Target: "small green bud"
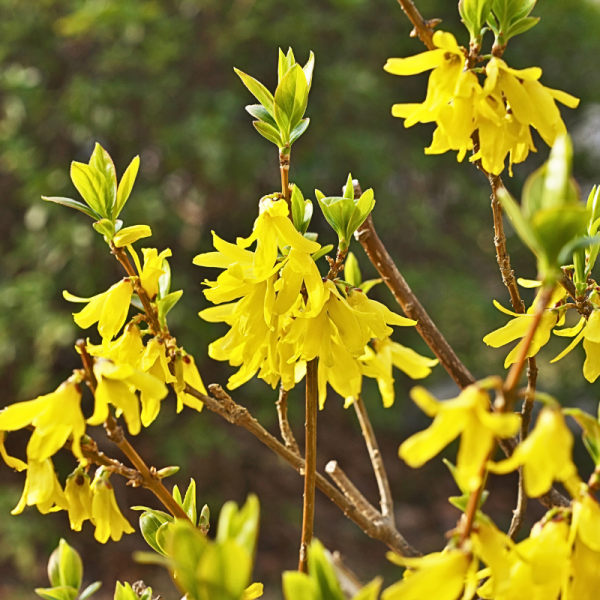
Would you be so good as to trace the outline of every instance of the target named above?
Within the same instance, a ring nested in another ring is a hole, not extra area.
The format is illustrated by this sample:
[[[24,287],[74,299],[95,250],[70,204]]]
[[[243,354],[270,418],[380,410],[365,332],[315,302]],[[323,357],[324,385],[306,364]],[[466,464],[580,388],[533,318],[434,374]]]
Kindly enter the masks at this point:
[[[64,539],[61,539],[58,546],[51,555],[48,564],[48,574],[50,582],[53,587],[60,587],[64,586],[73,588],[79,591],[83,577],[83,565],[80,556],[75,549],[70,546]]]
[[[171,467],[166,467],[161,469],[157,472],[157,476],[161,479],[167,478],[172,476],[179,472],[180,468],[179,466],[169,466]]]

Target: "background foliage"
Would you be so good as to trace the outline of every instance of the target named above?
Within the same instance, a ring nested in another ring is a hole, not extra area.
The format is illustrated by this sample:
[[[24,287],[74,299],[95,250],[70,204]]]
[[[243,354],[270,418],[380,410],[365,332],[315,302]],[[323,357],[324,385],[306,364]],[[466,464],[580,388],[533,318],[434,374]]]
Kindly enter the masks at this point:
[[[141,154],[141,174],[123,216],[128,224],[149,223],[154,231],[153,244],[173,249],[174,289],[186,290],[170,321],[172,330],[198,361],[206,382],[225,382],[230,369],[207,358],[206,347],[223,329],[200,320],[195,313],[207,306],[200,281],[208,274],[191,264],[192,256],[209,249],[211,229],[232,238],[248,234],[259,197],[279,188],[276,150],[255,132],[243,107],[253,100],[233,72],[233,65],[275,88],[277,48],[291,46],[302,63],[312,49],[316,55],[315,77],[308,112],[312,124],[292,153],[291,177],[312,198],[314,187],[337,194],[349,171],[376,192],[375,224],[410,284],[463,360],[476,376],[502,372],[503,352],[484,347],[481,338],[505,320],[491,305],[492,297],[509,304],[495,264],[488,182],[466,162],[457,168],[453,156],[424,157],[431,133],[426,125],[407,130],[390,113],[391,104],[421,99],[427,77],[396,78],[381,70],[387,58],[420,52],[420,43],[408,37],[409,24],[394,0],[309,0],[301,3],[261,0],[0,0],[0,407],[50,390],[76,366],[72,347],[77,334],[62,289],[84,296],[102,291],[123,275],[83,215],[41,202],[40,195],[76,196],[67,172],[72,158],[86,162],[96,140],[108,148],[120,174],[135,154]],[[267,583],[267,597],[279,598],[279,572],[294,565],[301,511],[301,479],[246,435],[209,414],[180,416],[163,409],[159,421],[136,442],[150,464],[183,466],[174,484],[195,476],[201,501],[212,504],[215,514],[225,498],[243,501],[249,490],[261,497],[263,519],[256,579]],[[580,109],[562,112],[576,144],[575,174],[585,194],[597,180],[600,155],[600,76],[596,58],[600,52],[600,3],[594,0],[540,0],[534,12],[542,23],[510,45],[506,56],[512,67],[542,66],[544,84],[582,97]],[[406,400],[411,381],[398,374],[396,405],[384,412],[375,390],[366,396],[388,463],[396,498],[399,528],[426,550],[436,546],[458,515],[444,498],[453,492],[451,480],[435,463],[414,473],[396,458],[398,442],[423,421]],[[33,508],[23,516],[0,519],[0,597],[29,597],[34,585],[45,585],[45,559],[68,524],[63,514],[43,520]],[[344,411],[338,398],[331,398],[320,418],[320,460],[336,458],[360,485],[374,489],[368,459],[351,412]],[[115,580],[146,578],[155,589],[174,594],[166,581],[155,581],[151,570],[131,564],[131,550],[144,547],[139,535],[100,549],[88,530],[66,538],[82,552],[90,580],[104,579],[107,595]],[[317,534],[331,549],[339,549],[365,581],[386,567],[383,547],[368,540],[321,497],[317,506]],[[583,382],[580,349],[549,370],[547,361],[565,344],[557,343],[541,352],[539,387],[580,404],[597,397],[598,386]],[[261,381],[252,381],[235,396],[275,431],[274,393]],[[420,0],[422,14],[443,19],[445,28],[467,42],[454,2]],[[5,516],[18,499],[22,481],[1,465],[0,509]],[[535,277],[533,260],[513,235],[508,242],[517,275]],[[540,143],[540,153],[516,168],[508,189],[518,192],[526,175],[546,157],[547,149]],[[513,491],[499,492],[490,511],[500,525],[509,518]],[[448,397],[455,389],[440,366],[426,383]],[[137,490],[119,489],[123,506],[153,501]],[[399,339],[430,355],[415,332],[402,332]],[[292,397],[292,426],[302,423],[299,393]],[[367,278],[374,275],[359,248],[354,248]],[[386,288],[372,293],[393,304]],[[419,490],[435,488],[433,495],[422,499]]]

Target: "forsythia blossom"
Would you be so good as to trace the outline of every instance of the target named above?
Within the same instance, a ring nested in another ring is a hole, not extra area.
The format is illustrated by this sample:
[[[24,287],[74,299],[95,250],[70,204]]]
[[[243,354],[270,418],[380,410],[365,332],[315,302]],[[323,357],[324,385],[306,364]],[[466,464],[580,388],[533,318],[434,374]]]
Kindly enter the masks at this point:
[[[45,514],[62,510],[66,510],[68,506],[67,500],[61,487],[55,472],[52,460],[49,458],[42,461],[30,460],[28,464],[26,480],[22,495],[17,507],[10,513],[16,515],[22,513],[25,507],[36,505],[41,514]]]

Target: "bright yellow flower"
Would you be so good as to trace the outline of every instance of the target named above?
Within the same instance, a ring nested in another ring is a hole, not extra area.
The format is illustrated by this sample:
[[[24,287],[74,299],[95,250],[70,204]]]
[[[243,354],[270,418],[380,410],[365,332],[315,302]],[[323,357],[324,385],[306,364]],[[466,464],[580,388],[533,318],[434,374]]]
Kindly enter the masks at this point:
[[[388,552],[389,560],[412,570],[406,571],[404,579],[386,589],[382,594],[381,600],[458,600],[463,597],[463,590],[469,572],[476,568],[476,563],[469,554],[457,549],[441,553],[434,553],[418,558],[404,558]]]
[[[461,438],[457,462],[457,481],[462,490],[475,491],[481,484],[485,463],[493,447],[495,438],[507,438],[515,434],[519,428],[520,418],[515,414],[491,413],[489,395],[475,384],[464,389],[456,399],[440,402],[422,387],[417,386],[411,390],[411,398],[427,415],[435,418],[431,426],[426,430],[413,435],[400,446],[400,456],[413,468],[419,467],[436,455],[460,434]]]
[[[95,539],[101,543],[106,543],[110,537],[113,541],[118,542],[122,537],[123,533],[134,533],[134,530],[122,514],[117,504],[113,488],[109,480],[110,474],[101,466],[96,472],[92,485],[92,522],[95,526]]]
[[[140,369],[148,373],[160,381],[167,383],[171,383],[175,382],[175,378],[172,374],[169,367],[170,359],[167,357],[165,344],[160,340],[156,338],[152,338],[148,343],[140,358]]]
[[[20,472],[27,468],[27,464],[21,460],[17,458],[9,456],[6,450],[5,445],[6,434],[4,431],[0,431],[0,455],[8,467]]]
[[[244,591],[240,600],[255,600],[255,599],[263,596],[264,588],[263,583],[253,583]]]
[[[112,340],[124,324],[126,320],[133,292],[133,286],[130,281],[125,279],[114,285],[109,290],[91,298],[82,298],[74,296],[66,291],[63,292],[64,298],[71,302],[78,302],[89,303],[81,312],[73,314],[76,324],[84,330],[90,327],[98,321],[98,330],[103,339]]]
[[[325,360],[319,360],[318,367],[318,396],[320,409],[323,409],[327,395],[327,383],[342,397],[346,399],[346,407],[350,405],[357,396],[361,393],[362,385],[362,375],[361,368],[357,359],[352,356],[341,342],[338,336],[334,335],[331,341],[331,364]]]
[[[289,216],[288,206],[286,200],[275,200],[269,197],[264,197],[260,203],[260,213],[255,222],[253,232],[249,238],[237,240],[237,244],[243,248],[248,248],[255,240],[257,244],[253,262],[254,270],[254,277],[259,281],[269,276],[278,258],[278,249],[282,250],[287,246],[302,253],[313,254],[321,248],[320,244],[309,240],[296,230]]]
[[[89,477],[80,466],[67,479],[64,492],[68,503],[68,512],[71,528],[76,531],[81,531],[83,522],[91,518],[92,514],[92,494]]]
[[[590,382],[594,382],[600,375],[600,310],[595,308],[587,321],[583,316],[575,327],[554,331],[554,334],[565,337],[570,337],[577,336],[567,348],[551,361],[553,363],[561,359],[577,346],[582,339],[586,357],[583,367],[583,373],[585,378]]]
[[[130,245],[143,238],[150,237],[152,234],[150,227],[146,225],[136,225],[120,229],[113,238],[113,242],[116,247],[122,247]]]
[[[568,592],[564,600],[597,600],[598,594],[600,587],[600,551],[593,550],[583,542],[581,536],[578,535],[575,540],[571,561],[572,565],[572,579],[569,585]]]
[[[144,258],[143,268],[140,272],[140,281],[150,300],[152,300],[157,296],[159,289],[158,285],[160,277],[167,272],[163,269],[163,261],[172,256],[171,249],[165,249],[159,254],[156,248],[144,248],[142,251]]]
[[[85,432],[85,420],[81,410],[81,393],[78,385],[70,380],[59,386],[56,391],[33,400],[13,404],[0,412],[0,431],[14,431],[33,425],[35,429],[30,439],[27,449],[28,459],[42,462],[54,455],[72,435],[72,450],[74,455],[79,458],[83,458],[80,442],[81,438]]]
[[[573,437],[565,422],[561,411],[546,407],[540,411],[534,431],[521,443],[516,448],[512,456],[498,463],[489,463],[489,470],[494,473],[505,474],[523,466],[525,489],[528,496],[533,497],[538,497],[549,491],[554,480],[564,482],[568,480],[578,472],[572,460]]]
[[[360,364],[363,375],[376,379],[383,399],[383,404],[386,408],[392,406],[395,398],[394,385],[394,379],[392,373],[394,365],[413,379],[421,379],[427,377],[431,372],[431,368],[438,364],[438,360],[422,356],[413,350],[397,343],[388,338],[383,340],[374,340],[373,345],[375,350],[365,345],[365,353],[360,359]]]
[[[28,464],[26,480],[23,492],[17,507],[10,513],[14,515],[21,514],[26,506],[31,506],[36,505],[41,514],[45,514],[68,509],[68,503],[56,475],[52,461],[49,457],[43,461],[30,460]]]
[[[529,358],[536,355],[543,346],[548,343],[552,329],[556,326],[560,326],[564,322],[565,310],[561,310],[560,306],[565,297],[566,293],[562,287],[558,286],[554,292],[540,321],[528,350],[526,357]],[[486,335],[483,340],[487,345],[497,348],[505,345],[519,338],[524,338],[529,330],[535,311],[537,299],[527,311],[527,314],[518,314],[507,309],[494,300],[494,304],[498,310],[516,318],[508,322],[505,326]],[[506,369],[517,360],[523,340],[510,351],[506,358],[504,365]]]
[[[168,391],[164,383],[152,375],[135,369],[128,365],[116,365],[107,359],[98,359],[94,366],[94,373],[98,381],[95,397],[95,407],[94,414],[86,421],[91,425],[99,425],[107,420],[109,413],[109,403],[123,413],[129,432],[133,435],[138,435],[142,423],[146,428],[154,421],[160,409],[160,403],[166,396]],[[134,391],[139,389],[142,408],[140,423],[140,403]]]
[[[106,341],[100,345],[93,345],[87,342],[87,350],[90,355],[109,359],[118,364],[126,364],[138,369],[144,347],[142,340],[140,328],[135,324],[130,323],[126,327],[124,332],[120,337],[113,341]]]
[[[184,352],[182,357],[183,383],[187,384],[203,394],[207,394],[207,392],[195,363],[193,356]],[[176,382],[175,388],[177,396],[177,414],[182,411],[184,405],[199,411],[203,409],[203,403],[195,397],[188,394],[183,391],[184,387],[180,389]]]

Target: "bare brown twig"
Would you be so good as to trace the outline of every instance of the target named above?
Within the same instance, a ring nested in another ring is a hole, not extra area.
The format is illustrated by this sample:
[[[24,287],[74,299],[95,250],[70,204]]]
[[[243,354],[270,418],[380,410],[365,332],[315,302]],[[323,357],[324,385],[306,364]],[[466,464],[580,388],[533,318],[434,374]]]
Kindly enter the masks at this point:
[[[281,436],[287,448],[294,453],[299,455],[300,453],[299,447],[288,420],[288,410],[287,405],[288,391],[284,389],[281,384],[279,394],[279,398],[276,403]]]
[[[421,41],[431,50],[435,49],[435,46],[433,42],[433,27],[442,21],[435,19],[431,21],[425,21],[412,0],[398,0],[399,3],[402,9],[413,25],[414,29],[411,33],[411,37],[418,36]]]

